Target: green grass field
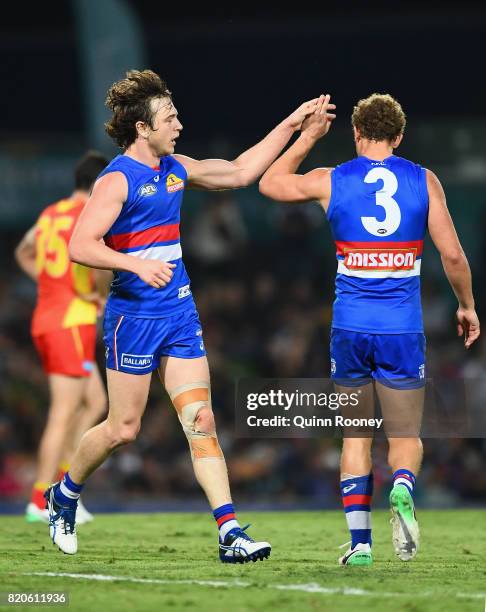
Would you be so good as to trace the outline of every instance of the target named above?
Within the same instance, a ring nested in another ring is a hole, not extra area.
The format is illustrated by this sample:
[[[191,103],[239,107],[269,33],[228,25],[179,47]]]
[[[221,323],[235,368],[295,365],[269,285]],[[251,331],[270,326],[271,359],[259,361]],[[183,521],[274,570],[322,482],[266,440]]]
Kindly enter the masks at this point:
[[[213,518],[206,514],[145,514],[97,515],[95,522],[78,529],[79,553],[74,556],[63,555],[48,539],[46,524],[25,524],[23,517],[0,517],[0,591],[67,591],[70,599],[68,609],[72,611],[173,610],[320,610],[399,611],[484,611],[486,595],[486,511],[424,511],[419,514],[422,535],[421,550],[415,560],[406,564],[396,559],[392,548],[388,512],[373,512],[374,564],[372,568],[341,568],[335,562],[342,552],[337,547],[348,539],[343,514],[335,512],[240,513],[240,520],[254,523],[249,533],[255,538],[267,539],[274,545],[270,560],[236,566],[221,564],[217,556],[216,531]],[[87,577],[35,576],[35,572],[81,574]],[[116,580],[92,580],[88,576],[120,577]],[[34,608],[15,606],[17,610]]]

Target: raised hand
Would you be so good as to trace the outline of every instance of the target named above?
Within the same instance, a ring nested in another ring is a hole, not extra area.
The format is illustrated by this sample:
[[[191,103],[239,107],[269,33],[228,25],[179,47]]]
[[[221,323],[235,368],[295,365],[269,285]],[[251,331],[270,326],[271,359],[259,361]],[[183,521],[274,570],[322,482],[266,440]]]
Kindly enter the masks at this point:
[[[306,118],[317,110],[320,98],[316,98],[305,102],[302,104],[285,120],[287,124],[295,130],[295,131],[300,130],[303,122]]]
[[[336,115],[328,111],[335,110],[336,106],[330,103],[330,94],[329,94],[319,96],[316,107],[313,113],[306,117],[301,126],[301,132],[309,136],[314,140],[318,140],[327,134]]]

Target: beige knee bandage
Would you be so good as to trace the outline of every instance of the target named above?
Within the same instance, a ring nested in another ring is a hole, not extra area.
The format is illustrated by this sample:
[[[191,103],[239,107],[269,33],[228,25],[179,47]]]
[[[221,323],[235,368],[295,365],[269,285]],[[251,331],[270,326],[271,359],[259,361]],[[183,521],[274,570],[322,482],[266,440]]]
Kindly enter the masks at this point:
[[[207,432],[198,430],[196,422],[199,411],[204,408],[211,408],[210,385],[206,382],[195,382],[180,386],[168,392],[172,402],[176,410],[185,434],[188,438],[192,459],[221,458],[222,454],[215,431]]]

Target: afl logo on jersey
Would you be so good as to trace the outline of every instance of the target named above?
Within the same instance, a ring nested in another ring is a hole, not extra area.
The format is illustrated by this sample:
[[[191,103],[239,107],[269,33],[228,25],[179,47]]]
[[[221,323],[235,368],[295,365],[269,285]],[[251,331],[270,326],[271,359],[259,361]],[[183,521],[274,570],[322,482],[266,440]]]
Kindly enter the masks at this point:
[[[166,185],[167,191],[168,193],[172,193],[180,190],[184,188],[184,181],[178,177],[174,174],[170,173],[172,174],[169,174],[166,180]]]
[[[143,197],[144,196],[150,196],[154,195],[157,191],[157,186],[149,183],[142,185],[139,190],[139,195]]]

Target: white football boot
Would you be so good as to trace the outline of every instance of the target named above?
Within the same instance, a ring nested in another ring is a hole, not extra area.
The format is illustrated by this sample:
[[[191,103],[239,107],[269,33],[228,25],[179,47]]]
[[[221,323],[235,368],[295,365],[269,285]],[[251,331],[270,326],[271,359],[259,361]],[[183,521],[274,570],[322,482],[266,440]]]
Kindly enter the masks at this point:
[[[47,505],[49,516],[49,532],[52,540],[63,553],[74,555],[77,551],[77,537],[75,524],[76,512],[76,508],[69,506],[63,506],[57,503],[54,496],[55,491],[59,486],[59,482],[48,488],[44,495],[47,501]]]
[[[247,525],[242,528],[238,527],[233,529],[225,536],[224,541],[219,543],[219,554],[221,562],[226,563],[244,563],[252,561],[262,560],[269,557],[271,550],[271,545],[267,542],[256,542],[249,536],[244,531],[251,525]]]

